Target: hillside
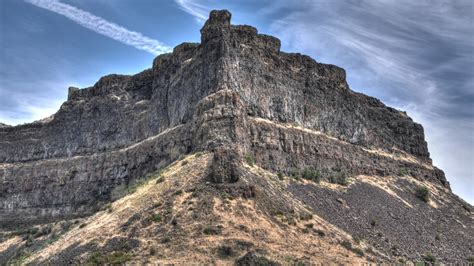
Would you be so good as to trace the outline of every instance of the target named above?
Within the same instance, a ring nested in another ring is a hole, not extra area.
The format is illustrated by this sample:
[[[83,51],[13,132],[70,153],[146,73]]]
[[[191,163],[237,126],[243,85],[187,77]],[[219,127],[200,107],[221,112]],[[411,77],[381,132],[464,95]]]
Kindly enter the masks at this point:
[[[0,262],[41,264],[139,262],[182,264],[225,264],[252,265],[258,263],[288,264],[303,263],[424,262],[465,263],[473,258],[474,226],[472,207],[453,194],[443,172],[432,164],[421,125],[414,122],[406,113],[386,106],[380,100],[352,91],[348,86],[344,70],[336,66],[319,63],[307,56],[281,52],[279,39],[259,33],[252,26],[230,25],[231,13],[225,11],[213,11],[201,31],[201,44],[185,43],[175,47],[172,53],[160,55],[153,61],[153,67],[133,76],[111,75],[101,78],[94,86],[82,89],[70,88],[68,99],[54,116],[29,124],[0,128],[0,225],[1,231]]]

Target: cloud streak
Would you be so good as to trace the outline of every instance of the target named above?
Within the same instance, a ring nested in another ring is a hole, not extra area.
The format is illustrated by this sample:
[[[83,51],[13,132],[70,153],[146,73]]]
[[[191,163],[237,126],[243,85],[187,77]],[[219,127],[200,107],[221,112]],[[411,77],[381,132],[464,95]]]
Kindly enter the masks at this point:
[[[133,47],[150,53],[156,55],[169,52],[170,48],[156,40],[148,37],[138,32],[131,31],[121,26],[73,6],[63,3],[57,0],[24,0],[27,2],[36,6],[53,12],[62,15],[78,24],[95,32],[120,42]]]
[[[195,19],[199,22],[203,22],[207,19],[209,11],[208,5],[192,0],[175,0],[175,1],[179,6],[182,10],[190,14],[195,17]]]

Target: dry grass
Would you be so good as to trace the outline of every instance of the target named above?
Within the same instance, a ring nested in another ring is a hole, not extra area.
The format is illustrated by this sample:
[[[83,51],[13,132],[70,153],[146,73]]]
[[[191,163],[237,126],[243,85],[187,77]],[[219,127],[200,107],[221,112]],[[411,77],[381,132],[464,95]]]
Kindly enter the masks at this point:
[[[218,190],[205,190],[208,185],[202,178],[205,174],[211,156],[207,153],[197,157],[193,155],[183,159],[188,164],[175,163],[161,173],[165,180],[158,184],[152,179],[132,193],[112,203],[109,211],[101,211],[81,222],[87,225],[81,228],[77,225],[55,242],[32,254],[27,258],[26,262],[38,262],[45,261],[74,245],[96,244],[99,250],[111,239],[118,236],[129,237],[129,232],[121,229],[132,216],[138,213],[146,213],[143,219],[134,224],[137,228],[134,238],[139,240],[139,246],[127,253],[127,259],[139,263],[186,265],[190,263],[228,265],[251,249],[265,250],[268,258],[288,264],[295,263],[303,259],[315,263],[362,263],[366,260],[339,246],[339,241],[351,239],[349,235],[315,215],[304,221],[297,219],[292,226],[267,213],[259,207],[258,199],[232,198],[222,197],[219,193],[209,192]],[[270,184],[270,194],[292,200],[290,196],[284,192],[285,183],[280,181],[272,174],[260,168],[245,166]],[[150,206],[160,206],[150,211],[164,217],[156,222],[141,225],[149,213]],[[218,256],[218,246],[230,246],[231,256]],[[303,203],[293,201],[292,205],[298,213],[307,210]],[[308,232],[307,223],[313,224],[313,228],[324,232],[326,236],[322,237],[315,231]],[[4,249],[20,240],[15,237],[0,245]],[[205,227],[218,228],[215,234],[203,234]],[[83,253],[80,261],[86,261],[94,252]],[[200,186],[205,188],[201,194],[194,194],[194,189]],[[243,178],[242,183],[250,182],[250,179]],[[196,218],[196,212],[201,216]]]

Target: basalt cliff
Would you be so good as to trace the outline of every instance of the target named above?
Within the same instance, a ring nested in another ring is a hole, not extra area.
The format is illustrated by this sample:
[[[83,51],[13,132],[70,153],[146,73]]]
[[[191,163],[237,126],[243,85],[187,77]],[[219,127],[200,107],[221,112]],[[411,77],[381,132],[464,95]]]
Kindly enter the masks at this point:
[[[151,68],[132,76],[112,75],[102,77],[94,86],[82,89],[70,88],[68,98],[54,116],[33,123],[12,127],[0,124],[0,262],[11,263],[138,263],[270,265],[306,263],[423,262],[467,263],[473,259],[474,227],[472,207],[452,193],[443,172],[432,165],[422,127],[403,112],[386,106],[377,99],[352,91],[347,84],[345,71],[337,66],[320,63],[305,55],[280,51],[280,41],[274,37],[258,33],[254,26],[230,25],[231,13],[225,11],[212,11],[201,31],[201,42],[179,44],[171,53],[158,55]]]

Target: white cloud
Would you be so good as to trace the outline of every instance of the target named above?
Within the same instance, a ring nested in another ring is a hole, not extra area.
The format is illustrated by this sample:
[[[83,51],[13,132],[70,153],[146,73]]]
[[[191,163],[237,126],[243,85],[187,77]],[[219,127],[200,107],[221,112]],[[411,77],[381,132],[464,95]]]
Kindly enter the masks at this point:
[[[195,17],[195,19],[199,22],[203,22],[208,19],[208,14],[210,10],[209,5],[202,3],[200,3],[204,1],[188,0],[175,0],[175,2],[179,5],[182,10],[190,14]]]
[[[61,2],[57,0],[25,0],[25,1],[34,5],[64,16],[80,25],[93,31],[125,44],[156,55],[167,52],[171,49],[158,41],[148,37],[138,32],[131,31],[123,27],[75,7]]]

